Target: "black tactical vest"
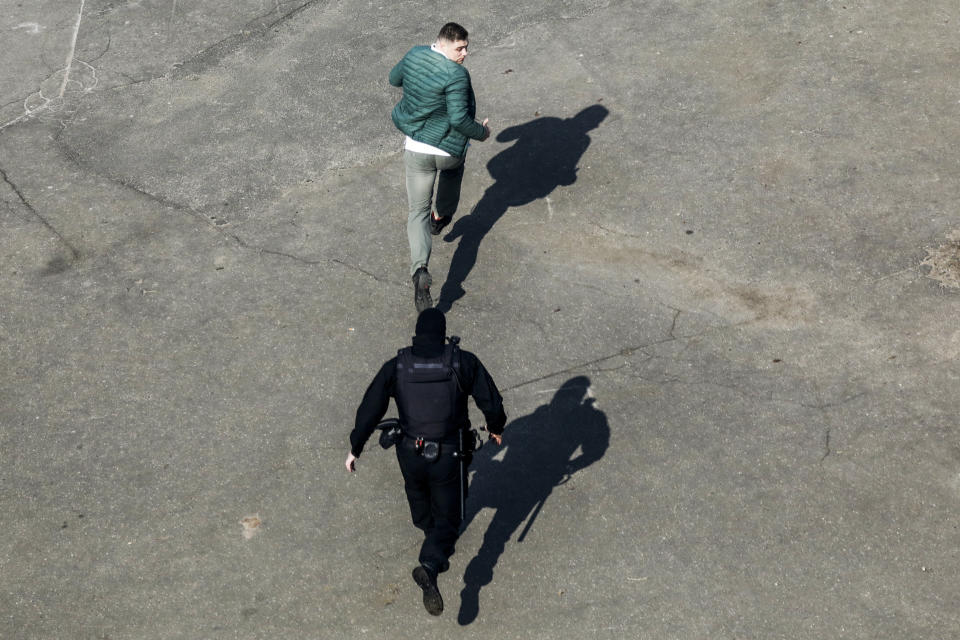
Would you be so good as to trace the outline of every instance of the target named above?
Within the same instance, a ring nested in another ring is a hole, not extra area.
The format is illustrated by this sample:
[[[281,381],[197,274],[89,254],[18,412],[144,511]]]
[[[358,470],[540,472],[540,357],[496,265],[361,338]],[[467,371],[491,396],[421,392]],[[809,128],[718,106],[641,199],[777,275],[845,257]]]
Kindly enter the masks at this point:
[[[460,367],[460,350],[455,344],[445,344],[443,354],[435,358],[414,357],[411,346],[399,350],[397,358],[397,377],[396,398],[401,424],[408,435],[422,437],[429,440],[449,439],[455,435],[461,416],[466,416],[466,394],[461,390],[459,381]]]

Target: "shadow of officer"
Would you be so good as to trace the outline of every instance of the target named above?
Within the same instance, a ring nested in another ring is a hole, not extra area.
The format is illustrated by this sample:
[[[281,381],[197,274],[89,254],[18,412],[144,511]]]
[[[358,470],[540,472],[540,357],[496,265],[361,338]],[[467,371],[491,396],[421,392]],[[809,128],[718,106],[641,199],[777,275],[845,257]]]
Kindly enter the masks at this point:
[[[549,404],[538,407],[532,414],[516,419],[508,425],[512,437],[500,462],[492,458],[503,449],[483,446],[473,457],[478,479],[471,485],[464,528],[484,507],[497,510],[486,531],[480,548],[465,570],[458,622],[462,625],[471,624],[479,613],[479,590],[492,581],[493,571],[511,536],[526,520],[526,525],[517,538],[517,542],[522,542],[542,509],[555,488],[569,481],[574,474],[602,458],[609,445],[610,430],[605,414],[594,406],[594,399],[586,394],[591,382],[587,376],[577,376],[564,383]]]
[[[520,207],[547,196],[559,186],[569,186],[576,181],[577,165],[591,142],[588,133],[599,125],[610,112],[599,104],[584,109],[571,118],[544,117],[506,129],[495,138],[499,142],[518,141],[494,157],[487,163],[487,169],[495,181],[487,190],[469,214],[458,218],[451,230],[443,239],[448,242],[461,238],[451,260],[447,278],[441,290],[437,308],[447,312],[454,302],[465,295],[462,285],[476,262],[480,243],[509,207]]]

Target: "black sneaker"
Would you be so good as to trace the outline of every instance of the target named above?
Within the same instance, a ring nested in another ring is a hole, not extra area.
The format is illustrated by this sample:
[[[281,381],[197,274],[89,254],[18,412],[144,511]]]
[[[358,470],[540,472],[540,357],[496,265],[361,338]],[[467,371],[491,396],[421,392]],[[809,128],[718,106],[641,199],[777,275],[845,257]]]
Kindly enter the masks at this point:
[[[415,292],[415,306],[418,314],[424,310],[433,306],[433,301],[430,293],[429,288],[432,283],[432,279],[426,267],[419,267],[412,277],[413,285]]]
[[[424,606],[428,613],[435,616],[439,616],[443,610],[443,601],[436,582],[436,578],[425,566],[420,565],[413,570],[412,576],[416,583],[423,591],[423,600]]]
[[[431,235],[439,235],[444,227],[445,227],[452,221],[452,216],[445,216],[437,219],[432,211],[429,220],[430,226],[430,231]]]

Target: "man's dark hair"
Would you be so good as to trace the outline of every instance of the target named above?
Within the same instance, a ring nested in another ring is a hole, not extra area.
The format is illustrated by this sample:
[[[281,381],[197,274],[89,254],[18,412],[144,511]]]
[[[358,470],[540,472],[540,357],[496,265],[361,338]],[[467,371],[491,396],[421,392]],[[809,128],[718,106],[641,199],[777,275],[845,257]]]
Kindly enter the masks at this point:
[[[452,42],[461,41],[466,41],[468,38],[468,34],[467,30],[458,24],[453,22],[449,22],[442,27],[437,38]]]

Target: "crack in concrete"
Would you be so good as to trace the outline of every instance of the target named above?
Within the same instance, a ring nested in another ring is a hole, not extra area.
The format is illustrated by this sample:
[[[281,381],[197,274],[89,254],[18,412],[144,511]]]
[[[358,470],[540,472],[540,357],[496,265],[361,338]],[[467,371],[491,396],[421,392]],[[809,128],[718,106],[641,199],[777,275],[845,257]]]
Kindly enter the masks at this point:
[[[815,389],[817,401],[816,403],[797,403],[802,407],[815,410],[824,411],[828,409],[844,405],[845,404],[867,394],[865,390],[837,401],[829,402],[824,402],[822,392],[820,387],[816,380],[812,380]]]
[[[913,271],[915,272],[918,271],[918,265],[914,265],[900,269],[891,273],[886,274],[879,277],[871,281],[873,284],[877,284],[885,280],[899,276],[899,275]]]
[[[65,127],[61,127],[55,139],[62,156],[82,171],[98,176],[164,207],[196,219],[225,238],[244,249],[288,259],[310,267],[330,263],[354,270],[380,283],[404,286],[399,283],[377,275],[345,260],[338,258],[308,259],[294,254],[249,243],[236,234],[230,233],[212,222],[208,217],[190,207],[150,192],[124,179],[100,172],[84,163],[74,150],[62,142],[60,138]],[[20,196],[19,192],[6,178],[6,174],[3,174],[4,180],[9,183]],[[34,210],[24,201],[32,212]]]
[[[628,363],[621,363],[620,365],[606,368],[598,367],[594,370],[598,373],[606,373],[618,371],[628,367]]]
[[[724,329],[726,327],[714,327],[698,333],[680,337],[676,337],[677,322],[683,311],[674,307],[667,307],[674,311],[670,326],[664,338],[639,345],[625,347],[613,353],[523,381],[504,388],[501,392],[505,393],[533,383],[593,366],[618,357],[630,357],[638,352],[645,357],[638,364],[649,362],[657,357],[647,352],[648,348],[684,339],[693,339],[705,335],[710,332]],[[648,379],[637,375],[639,379],[658,384],[666,384],[683,381],[679,378],[673,378],[657,380]],[[623,368],[627,365],[598,369],[596,371],[615,371]]]
[[[677,321],[682,311],[678,309],[673,309],[675,313],[674,314],[670,328],[668,332],[668,337],[675,338],[674,332],[676,328]]]
[[[176,78],[191,74],[198,74],[215,65],[238,48],[241,43],[252,37],[260,37],[275,27],[292,19],[312,6],[330,0],[309,0],[270,22],[264,23],[264,19],[281,9],[279,3],[268,12],[249,21],[242,26],[239,31],[213,44],[187,60],[175,66],[172,77]]]
[[[4,169],[0,166],[0,176],[5,184],[7,184],[16,195],[25,208],[43,224],[69,251],[74,260],[79,259],[81,254],[78,249],[71,244],[49,221],[45,219],[27,199],[19,188],[9,177]]]
[[[647,348],[676,340],[676,338],[668,337],[661,340],[655,341],[641,345],[625,347],[616,352],[599,357],[589,361],[580,363],[517,383],[503,389],[502,392],[505,393],[527,385],[561,375],[575,372],[612,359],[618,357],[629,357],[638,351],[642,351]]]
[[[863,391],[847,397],[846,397],[834,402],[820,402],[816,404],[798,403],[801,407],[818,410],[824,410],[837,407],[842,406],[859,398],[868,395],[869,391]]]
[[[828,427],[825,432],[824,453],[820,460],[821,465],[825,459],[831,454],[830,444],[831,432],[831,428]]]
[[[8,212],[12,215],[17,217],[20,220],[28,223],[33,221],[29,215],[30,214],[25,214],[20,211],[21,207],[17,207],[12,201],[9,201],[5,200],[0,200],[0,206],[2,206],[4,211]],[[0,339],[2,339],[1,335]]]
[[[102,51],[94,57],[89,60],[88,63],[93,63],[98,61],[109,52],[112,44],[112,35],[108,29],[105,37],[107,37],[107,41]]]
[[[108,91],[114,91],[141,84],[164,78],[165,74],[160,74],[138,79],[120,71],[113,72],[121,76],[129,82],[109,87]]]
[[[361,273],[369,277],[378,282],[385,284],[398,284],[388,279],[384,278],[364,269],[358,265],[352,264],[339,258],[307,259],[294,254],[278,250],[275,250],[249,243],[235,234],[224,233],[222,234],[231,239],[239,246],[246,249],[255,251],[259,253],[286,258],[308,266],[315,266],[328,263],[336,264]],[[220,231],[215,225],[209,225],[213,228]]]
[[[266,28],[269,29],[289,20],[311,7],[311,6],[327,0],[309,0],[287,13],[282,15],[273,22],[268,24]],[[275,11],[279,12],[281,8],[280,2],[278,0],[274,9],[261,16],[264,18]]]
[[[710,380],[691,380],[680,377],[676,377],[666,381],[658,382],[662,384],[678,384],[694,386],[712,386],[732,391],[747,399],[765,402],[782,403],[802,408],[823,411],[845,405],[861,397],[869,395],[870,391],[863,391],[833,402],[824,402],[812,404],[779,396],[772,392],[761,394],[750,393],[739,386]],[[657,382],[647,378],[637,376],[642,380],[650,382]]]
[[[373,279],[378,282],[386,284],[394,284],[398,286],[402,286],[394,281],[381,277],[358,266],[359,265],[352,264],[338,258],[331,258],[330,262],[355,270]]]
[[[647,348],[680,340],[691,341],[713,332],[723,331],[750,323],[737,323],[710,328],[694,334],[678,337],[676,334],[677,324],[683,310],[663,304],[674,311],[670,326],[664,339],[633,347],[626,347],[615,353],[610,354],[582,363],[517,383],[503,389],[504,393],[532,383],[592,366],[616,357],[629,357],[639,350],[645,357],[638,364],[642,365],[656,359],[676,360],[676,357],[666,358],[645,352]],[[634,377],[645,382],[661,385],[673,384],[696,385],[709,385],[735,392],[745,398],[765,402],[778,402],[808,409],[823,411],[845,405],[869,394],[869,391],[861,391],[830,402],[820,401],[814,404],[778,396],[772,391],[766,394],[750,393],[737,385],[708,380],[690,380],[680,376],[662,377],[658,379],[650,378],[636,373]],[[597,371],[614,371],[622,369],[627,365],[621,366],[597,369]],[[829,454],[829,432],[826,441],[827,453],[824,458]]]

